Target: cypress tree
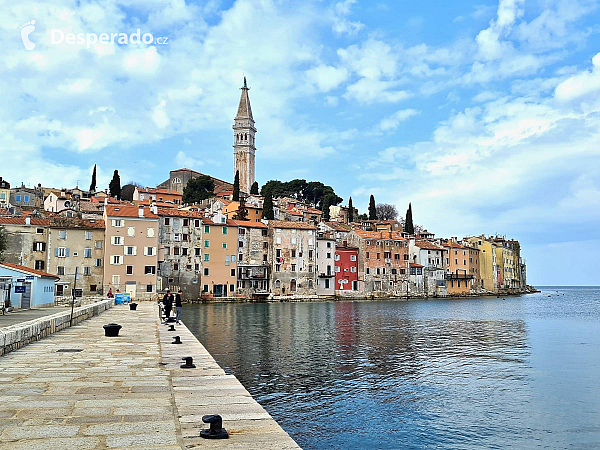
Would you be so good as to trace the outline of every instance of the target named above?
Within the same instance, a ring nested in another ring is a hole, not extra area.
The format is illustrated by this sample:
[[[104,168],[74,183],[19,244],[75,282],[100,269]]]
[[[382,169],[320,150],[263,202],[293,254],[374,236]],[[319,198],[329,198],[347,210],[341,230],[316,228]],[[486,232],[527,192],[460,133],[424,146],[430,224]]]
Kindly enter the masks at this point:
[[[370,198],[369,206],[368,210],[369,214],[369,220],[375,220],[377,219],[376,210],[375,200],[373,195],[371,195]]]
[[[253,195],[258,195],[259,193],[259,187],[258,182],[255,181],[252,185],[250,190],[250,194]]]
[[[93,170],[93,172],[90,187],[89,189],[90,193],[95,193],[96,191],[97,183],[96,178],[96,174],[97,168],[95,163]]]
[[[404,231],[409,234],[412,235],[414,234],[414,229],[412,213],[412,207],[410,202],[409,205],[407,212],[406,211],[405,224]]]
[[[353,206],[352,199],[350,196],[348,204],[348,222],[351,223],[354,221],[354,211]]]
[[[326,222],[330,220],[330,214],[329,210],[330,204],[330,200],[329,196],[326,196],[323,200],[322,210],[323,212],[322,216],[322,220]]]
[[[270,191],[266,194],[263,205],[262,218],[265,219],[270,220],[274,220],[274,211],[273,206],[272,195]]]
[[[111,196],[117,199],[120,199],[121,195],[121,188],[120,177],[118,173],[118,170],[115,170],[113,176],[113,177],[109,185],[109,189],[110,195]]]
[[[239,171],[240,170],[236,171],[233,188],[233,201],[239,201],[240,197],[240,186],[239,175]]]

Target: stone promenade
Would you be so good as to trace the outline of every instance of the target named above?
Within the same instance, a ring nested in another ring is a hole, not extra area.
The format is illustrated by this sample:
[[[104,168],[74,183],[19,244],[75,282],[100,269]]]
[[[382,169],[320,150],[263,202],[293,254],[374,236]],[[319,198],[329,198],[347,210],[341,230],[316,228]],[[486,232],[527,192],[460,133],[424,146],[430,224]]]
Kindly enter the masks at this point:
[[[290,449],[299,447],[249,394],[234,376],[226,374],[185,326],[176,325],[176,332],[168,331],[168,326],[159,324],[156,304],[140,303],[137,311],[130,311],[128,306],[117,306],[76,326],[66,329],[0,358],[0,449],[99,449],[108,448],[179,449],[222,449],[229,448],[252,449]],[[229,440],[207,440],[199,437],[200,430],[209,427],[200,420],[203,414],[220,414],[230,435]],[[102,325],[111,322],[120,323],[123,327],[118,338],[105,338]],[[184,355],[194,357],[195,369],[180,369]],[[181,336],[182,345],[171,344],[175,335]]]

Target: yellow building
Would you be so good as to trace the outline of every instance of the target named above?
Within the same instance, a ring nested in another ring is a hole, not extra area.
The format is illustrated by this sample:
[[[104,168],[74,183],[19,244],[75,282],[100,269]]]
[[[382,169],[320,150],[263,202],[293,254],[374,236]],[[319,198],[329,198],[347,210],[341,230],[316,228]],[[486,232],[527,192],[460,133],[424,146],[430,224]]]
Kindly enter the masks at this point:
[[[497,251],[498,246],[494,240],[487,238],[483,235],[479,236],[465,238],[465,240],[471,246],[479,249],[480,276],[483,288],[492,292],[496,292],[501,283],[501,278],[499,278],[502,272],[498,270],[499,268],[497,262],[498,258]]]
[[[231,221],[224,223],[215,223],[204,217],[202,235],[202,274],[201,278],[202,288],[202,296],[210,298],[217,297],[231,297],[235,296],[237,280],[238,229],[237,224]]]
[[[10,198],[10,185],[7,181],[2,179],[2,177],[0,177],[0,207],[2,207],[6,208],[9,202]]]

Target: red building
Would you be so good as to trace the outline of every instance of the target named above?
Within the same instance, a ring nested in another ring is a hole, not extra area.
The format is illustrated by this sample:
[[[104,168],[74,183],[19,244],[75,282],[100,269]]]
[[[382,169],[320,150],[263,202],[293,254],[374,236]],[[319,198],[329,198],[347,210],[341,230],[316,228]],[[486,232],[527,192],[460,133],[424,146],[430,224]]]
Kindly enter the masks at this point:
[[[343,246],[337,246],[335,252],[335,290],[354,291],[359,291],[358,272],[358,248]]]

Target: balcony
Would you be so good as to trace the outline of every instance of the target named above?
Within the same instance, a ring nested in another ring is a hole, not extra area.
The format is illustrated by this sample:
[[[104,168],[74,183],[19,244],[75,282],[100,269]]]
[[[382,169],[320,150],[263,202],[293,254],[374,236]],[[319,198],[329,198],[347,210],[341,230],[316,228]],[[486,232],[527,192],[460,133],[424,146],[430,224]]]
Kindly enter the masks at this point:
[[[470,274],[462,273],[446,273],[445,275],[445,279],[448,280],[467,280],[474,279],[474,275]]]
[[[328,278],[335,277],[335,273],[333,272],[328,272],[324,273],[319,273],[318,277],[321,278]]]

